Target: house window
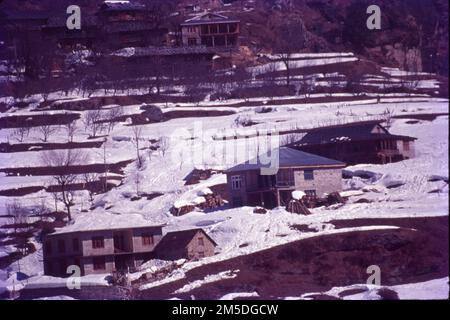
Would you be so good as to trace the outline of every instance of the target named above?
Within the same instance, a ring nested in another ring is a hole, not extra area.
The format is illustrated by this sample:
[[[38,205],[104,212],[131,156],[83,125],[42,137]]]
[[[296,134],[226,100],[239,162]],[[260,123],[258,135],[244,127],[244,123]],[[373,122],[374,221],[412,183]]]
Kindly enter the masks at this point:
[[[202,238],[198,238],[198,245],[200,246],[204,246],[204,239]]]
[[[240,190],[242,186],[242,177],[239,175],[234,175],[236,176],[231,176],[231,182],[232,190]]]
[[[92,240],[92,248],[96,249],[100,248],[104,248],[104,237],[98,236],[100,237],[93,237]]]
[[[316,197],[316,190],[306,190],[304,191],[307,196],[312,197]]]
[[[205,256],[205,255],[204,251],[199,251],[198,254],[199,259],[200,258],[204,258]]]
[[[147,246],[152,245],[154,244],[154,240],[153,235],[149,234],[143,234],[142,237],[142,245]]]
[[[106,268],[106,266],[105,257],[94,257],[93,260],[93,269],[96,270],[105,270]]]
[[[65,244],[64,240],[58,240],[58,252],[61,253],[65,253]]]
[[[304,170],[304,180],[314,180],[314,171],[312,170]]]
[[[74,252],[78,252],[79,250],[79,243],[78,238],[74,238],[72,241],[73,250]]]
[[[410,145],[409,141],[403,141],[403,147],[404,151],[409,151],[410,149]]]
[[[197,42],[196,38],[188,38],[188,45],[193,46],[197,44]]]
[[[48,254],[52,254],[52,243],[49,241],[47,241],[45,247],[46,253]]]

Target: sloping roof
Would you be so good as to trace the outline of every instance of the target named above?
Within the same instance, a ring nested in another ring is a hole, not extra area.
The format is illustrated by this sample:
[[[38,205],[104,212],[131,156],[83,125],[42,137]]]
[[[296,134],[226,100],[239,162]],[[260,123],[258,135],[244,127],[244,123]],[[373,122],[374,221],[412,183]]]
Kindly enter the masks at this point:
[[[177,250],[181,248],[185,248],[193,238],[198,231],[202,232],[216,247],[217,243],[202,229],[200,228],[191,229],[178,231],[169,232],[163,236],[163,237],[160,241],[155,248],[155,250],[165,250],[163,251]]]
[[[221,14],[208,12],[209,13],[203,13],[196,16],[192,18],[185,20],[182,24],[181,22],[181,26],[196,25],[200,24],[219,23],[224,23],[239,22],[239,20],[233,19]]]
[[[352,124],[314,129],[309,132],[301,139],[297,142],[293,143],[293,145],[311,145],[332,143],[350,141],[358,141],[377,140],[391,138],[391,139],[408,140],[414,140],[417,138],[406,136],[390,134],[385,128],[380,125],[380,121],[370,121],[365,123]],[[374,133],[373,131],[377,125],[381,129],[381,133]]]
[[[345,166],[345,163],[335,160],[316,155],[301,151],[286,147],[282,147],[272,150],[272,153],[266,153],[267,157],[271,158],[272,156],[278,159],[278,168],[289,167],[304,167],[327,166]],[[233,172],[253,170],[257,170],[263,168],[270,168],[270,164],[261,163],[261,156],[228,169],[226,172]]]
[[[78,216],[73,223],[61,228],[57,228],[51,235],[78,232],[85,232],[109,230],[129,229],[133,228],[156,227],[162,227],[163,224],[144,219],[141,214],[116,214],[105,212],[96,212],[94,213],[88,213]]]

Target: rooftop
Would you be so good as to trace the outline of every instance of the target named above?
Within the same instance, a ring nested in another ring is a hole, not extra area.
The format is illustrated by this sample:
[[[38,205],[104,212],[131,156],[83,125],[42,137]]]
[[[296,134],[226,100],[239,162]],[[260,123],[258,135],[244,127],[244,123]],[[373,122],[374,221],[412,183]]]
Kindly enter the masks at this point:
[[[201,228],[192,229],[177,231],[169,232],[163,236],[163,237],[154,250],[162,250],[167,251],[174,250],[178,250],[181,248],[185,248],[193,238],[197,232],[201,231],[214,245],[217,245],[215,241]]]
[[[309,132],[301,139],[293,145],[309,145],[333,143],[348,141],[358,141],[377,140],[389,138],[403,140],[413,140],[417,139],[409,136],[396,135],[389,133],[387,129],[380,125],[381,121],[370,121],[362,123],[350,124],[337,126],[320,128],[314,129]]]
[[[76,216],[73,223],[61,228],[56,229],[56,231],[50,235],[78,232],[125,229],[148,227],[162,227],[163,225],[144,219],[142,215],[138,214],[116,214],[104,212],[92,212],[90,213],[85,213],[79,216]]]
[[[345,163],[335,160],[316,155],[286,147],[280,147],[264,155],[270,158],[275,157],[278,161],[278,167],[282,168],[285,167],[307,167],[330,166],[344,167]],[[258,157],[228,169],[227,172],[236,172],[241,171],[256,170],[264,168],[270,168],[270,164],[262,163],[260,161],[262,157]]]
[[[198,15],[194,17],[186,20],[180,25],[182,26],[197,25],[201,24],[220,23],[237,23],[240,21],[236,19],[232,19],[224,15],[216,13],[203,13]]]

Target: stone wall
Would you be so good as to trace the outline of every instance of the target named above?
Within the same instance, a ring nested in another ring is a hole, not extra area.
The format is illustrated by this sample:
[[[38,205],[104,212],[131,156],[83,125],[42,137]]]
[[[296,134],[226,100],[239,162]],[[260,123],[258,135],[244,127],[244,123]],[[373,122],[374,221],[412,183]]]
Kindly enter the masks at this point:
[[[294,172],[295,188],[302,191],[309,190],[315,190],[318,197],[323,197],[324,193],[338,192],[342,191],[342,169],[319,169],[313,170],[314,180],[304,180],[304,170],[297,170]]]

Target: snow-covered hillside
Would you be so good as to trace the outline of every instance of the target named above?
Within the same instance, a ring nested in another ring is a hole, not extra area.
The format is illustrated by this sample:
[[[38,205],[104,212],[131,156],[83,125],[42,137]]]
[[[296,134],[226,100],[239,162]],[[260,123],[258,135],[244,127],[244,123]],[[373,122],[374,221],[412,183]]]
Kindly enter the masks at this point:
[[[182,278],[186,272],[199,266],[236,257],[298,240],[325,235],[355,231],[381,230],[397,228],[391,225],[384,225],[337,228],[330,221],[369,218],[408,218],[442,216],[448,215],[448,101],[421,95],[416,96],[408,94],[384,95],[376,94],[368,100],[320,102],[298,104],[288,100],[299,97],[285,96],[286,104],[271,105],[271,99],[265,97],[250,99],[256,106],[235,108],[226,105],[245,102],[238,100],[213,102],[205,101],[196,106],[180,103],[164,103],[156,104],[164,113],[176,110],[230,110],[236,113],[227,116],[177,118],[166,121],[141,125],[139,134],[141,167],[136,162],[136,133],[128,121],[122,121],[100,137],[90,140],[80,121],[88,111],[76,111],[81,117],[76,121],[80,129],[75,133],[74,141],[82,143],[90,141],[104,142],[101,148],[76,148],[72,151],[87,154],[85,164],[112,164],[128,160],[121,174],[110,172],[110,176],[118,179],[117,185],[105,193],[94,195],[91,202],[88,191],[76,191],[72,211],[75,222],[56,231],[78,230],[82,228],[94,228],[119,215],[121,220],[114,219],[117,227],[137,220],[139,224],[165,224],[165,232],[202,227],[218,244],[216,255],[194,262],[187,262],[175,273],[157,283],[143,284],[142,290]],[[208,212],[198,210],[179,217],[169,214],[174,205],[198,203],[207,189],[225,183],[227,178],[221,171],[255,156],[264,146],[277,147],[283,139],[283,131],[372,119],[384,119],[387,110],[393,110],[394,114],[390,131],[395,134],[407,135],[417,138],[415,145],[416,156],[411,159],[384,165],[363,164],[346,167],[346,173],[352,177],[344,180],[344,191],[354,191],[345,205],[311,209],[312,215],[306,216],[289,213],[281,207],[270,210],[265,214],[254,214],[251,207],[231,208],[227,206]],[[53,183],[51,174],[39,175],[7,175],[5,169],[43,166],[43,156],[47,151],[34,148],[27,151],[0,153],[0,191],[11,190],[27,187],[48,187]],[[25,207],[45,206],[54,209],[55,202],[51,194],[42,189],[22,196],[0,196],[0,225],[11,223],[11,218],[6,215],[8,205],[15,199]],[[19,271],[31,277],[43,275],[41,243],[35,240],[36,251],[6,268],[10,274]],[[423,294],[409,295],[404,287],[394,287],[400,298],[440,298],[449,282],[437,280],[429,284],[424,284]],[[195,185],[185,185],[185,177],[194,169],[215,169],[219,172]],[[68,141],[63,126],[56,126],[49,139],[48,143],[64,143]],[[0,128],[0,143],[17,143],[14,128]],[[0,117],[36,115],[32,105],[23,109],[12,109]],[[33,128],[21,143],[42,143],[39,129]],[[335,59],[349,61],[356,59],[353,55],[343,54],[339,57],[323,58],[317,64],[336,63]],[[0,249],[0,258],[16,250],[13,245],[2,245]],[[140,111],[141,105],[123,106],[126,116]],[[250,118],[255,125],[248,127],[239,126],[238,117]],[[351,96],[344,94],[322,95],[316,94],[316,98],[332,97],[336,99]],[[276,70],[283,68],[276,56],[269,56]],[[299,232],[294,225],[306,225],[315,232]],[[429,120],[416,119],[417,115],[437,115],[435,119]],[[297,56],[295,68],[304,66],[304,56]],[[165,140],[165,145],[152,150],[153,141]],[[432,285],[440,293],[427,295],[428,285]],[[396,70],[386,69],[390,76],[397,77],[403,75]],[[179,292],[186,292],[201,283],[194,282],[189,287],[181,288]],[[11,281],[4,271],[0,279],[9,285]],[[264,72],[264,65],[251,69],[256,73]],[[338,288],[326,293],[334,296],[344,289]],[[370,298],[370,291],[365,293],[352,298]],[[47,114],[62,114],[67,111],[41,111]],[[271,112],[261,113],[260,108],[272,106]],[[203,280],[209,284],[217,280],[212,276]],[[10,228],[0,232],[6,240]],[[217,276],[232,276],[232,271]],[[104,113],[112,106],[102,106]],[[146,195],[159,194],[150,200]]]

